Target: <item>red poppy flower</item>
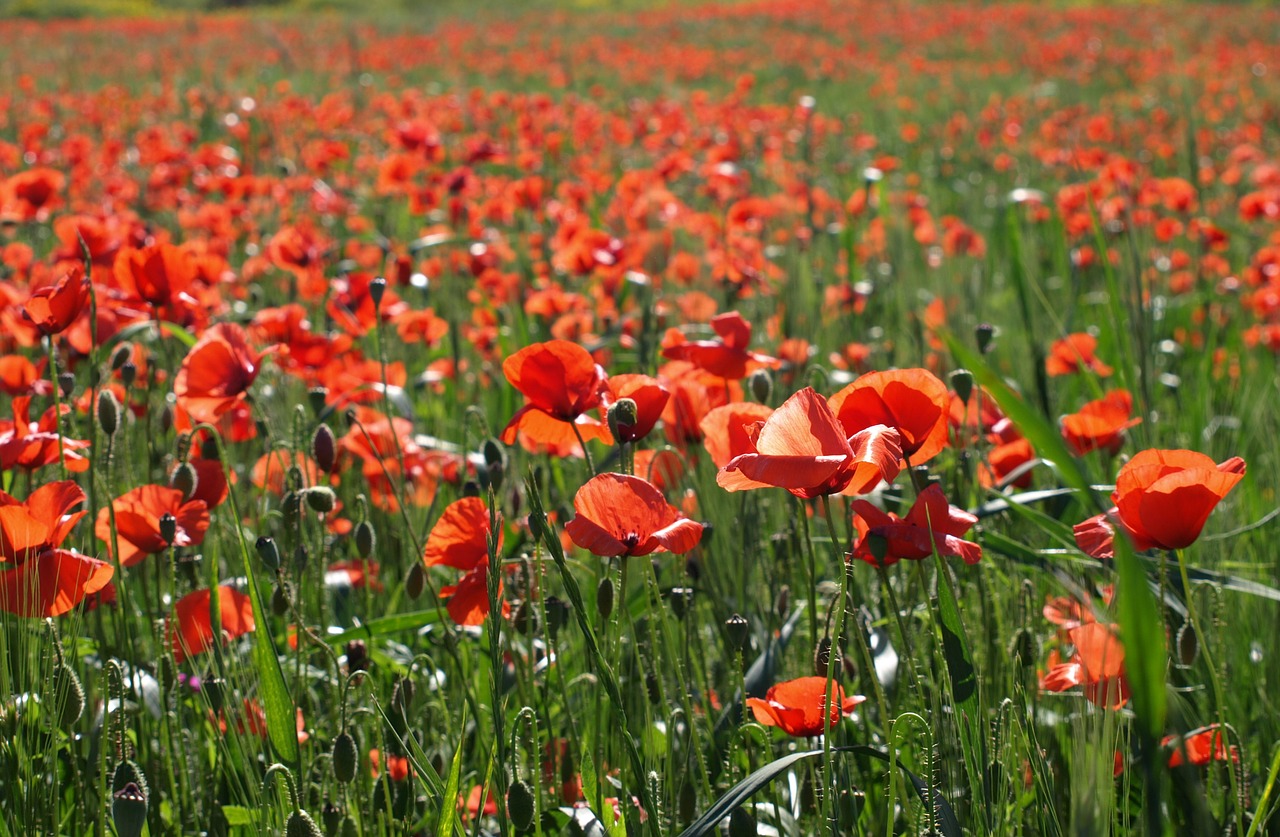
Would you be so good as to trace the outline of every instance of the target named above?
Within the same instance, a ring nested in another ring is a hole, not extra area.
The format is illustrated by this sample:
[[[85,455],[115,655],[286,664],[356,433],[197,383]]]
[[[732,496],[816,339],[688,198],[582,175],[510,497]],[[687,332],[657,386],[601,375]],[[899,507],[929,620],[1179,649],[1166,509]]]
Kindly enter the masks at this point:
[[[265,712],[259,701],[249,698],[244,698],[242,702],[242,715],[237,721],[237,728],[241,734],[249,733],[265,740],[269,735]],[[304,717],[301,707],[296,707],[295,720],[298,744],[304,744],[309,740],[310,736],[306,730]],[[225,735],[228,730],[225,718],[219,717],[218,722],[220,731]]]
[[[832,681],[831,692],[827,692],[827,677],[809,676],[775,684],[767,690],[765,699],[747,698],[746,705],[751,708],[757,722],[767,726],[781,727],[787,734],[797,737],[811,737],[823,734],[837,724],[842,714],[851,713],[866,697],[856,695],[846,697],[839,683]],[[823,722],[823,709],[827,704],[832,697],[827,723]]]
[[[394,782],[401,782],[408,778],[411,772],[410,760],[405,756],[400,756],[389,753],[386,758],[389,778]],[[378,779],[381,774],[380,770],[382,759],[382,752],[375,747],[369,750],[369,757],[371,778]]]
[[[1097,400],[1087,403],[1077,413],[1065,415],[1061,420],[1061,429],[1064,439],[1075,454],[1081,456],[1093,450],[1102,450],[1113,456],[1118,453],[1123,443],[1125,430],[1142,422],[1142,418],[1132,418],[1132,397],[1127,390],[1116,390]]]
[[[1083,687],[1084,697],[1099,707],[1119,709],[1128,701],[1129,693],[1124,664],[1125,656],[1123,645],[1111,626],[1098,622],[1087,622],[1067,631],[1068,638],[1076,651],[1068,662],[1054,662],[1056,655],[1051,659],[1051,665],[1041,681],[1041,687],[1047,691],[1060,692],[1079,686]]]
[[[577,491],[574,501],[575,517],[567,523],[565,529],[576,545],[602,557],[641,556],[664,551],[680,554],[686,553],[699,543],[704,528],[701,524],[683,517],[676,509],[668,504],[659,490],[641,478],[615,473],[605,473],[592,478]]]
[[[773,414],[774,409],[766,405],[753,402],[738,402],[720,406],[709,411],[698,424],[703,436],[703,444],[717,468],[723,468],[737,455],[753,452],[754,446],[750,439],[751,426],[765,421]]]
[[[575,438],[571,425],[576,425],[585,442],[595,438],[607,444],[613,443],[607,426],[585,414],[600,405],[607,378],[604,370],[584,348],[568,341],[555,340],[531,345],[504,360],[503,369],[507,380],[525,396],[528,402],[516,412],[502,433],[502,441],[507,444],[515,443],[518,432],[524,432],[533,440],[549,444],[566,436]]]
[[[25,618],[54,617],[67,612],[108,585],[114,571],[110,564],[58,547],[86,511],[70,512],[85,499],[85,493],[72,481],[59,481],[40,486],[24,503],[0,491],[0,609]]]
[[[67,329],[86,309],[89,303],[91,291],[90,281],[85,275],[82,267],[76,266],[60,279],[52,284],[34,290],[23,309],[23,317],[32,323],[46,336],[56,335]]]
[[[117,284],[130,297],[141,300],[156,308],[172,304],[180,300],[193,305],[197,300],[185,294],[196,276],[196,267],[190,253],[182,248],[169,243],[157,243],[140,249],[124,248],[117,253],[113,268],[113,274]]]
[[[1109,377],[1114,370],[1095,356],[1098,339],[1087,333],[1075,333],[1054,342],[1046,359],[1046,371],[1049,376],[1062,376],[1076,373],[1083,370],[1089,370],[1101,377]]]
[[[1226,761],[1239,762],[1239,749],[1233,745],[1228,748],[1225,741],[1225,736],[1218,724],[1213,724],[1189,732],[1182,736],[1180,742],[1178,735],[1165,736],[1160,745],[1170,751],[1168,766],[1174,768],[1186,763],[1199,767],[1207,765],[1215,761]]]
[[[423,561],[426,566],[448,566],[466,572],[457,585],[443,587],[440,592],[441,597],[449,599],[447,608],[452,618],[460,625],[481,625],[489,613],[488,578],[489,565],[488,542],[491,530],[489,509],[480,498],[468,497],[451,503],[436,523],[428,537],[424,550]],[[499,579],[499,598],[502,593],[502,583]],[[506,616],[507,606],[504,601],[503,610]],[[499,549],[501,542],[501,530],[499,536]]]
[[[659,368],[659,378],[671,393],[662,417],[666,436],[672,444],[682,447],[689,443],[701,441],[703,437],[700,422],[712,409],[729,404],[741,402],[743,395],[740,383],[717,377],[685,361],[672,361]]]
[[[325,578],[325,586],[334,589],[355,589],[367,587],[373,592],[381,592],[385,589],[379,578],[380,566],[377,562],[362,560],[351,560],[331,563],[326,569]]]
[[[618,425],[617,430],[620,441],[635,442],[647,436],[661,416],[670,397],[670,393],[660,381],[647,375],[637,374],[625,374],[610,377],[607,382],[607,389],[604,395],[605,406],[608,406],[624,398],[630,398],[636,405],[636,420],[627,426]]]
[[[60,448],[65,466],[71,472],[83,472],[89,468],[89,459],[78,452],[91,446],[89,441],[72,439],[65,436],[59,437],[56,407],[51,406],[36,423],[29,420],[30,396],[13,398],[13,421],[0,421],[0,472],[18,467],[30,471],[59,462]],[[61,408],[61,416],[71,413],[71,406],[64,404]]]
[[[717,483],[729,491],[775,486],[784,488],[799,497],[808,498],[834,493],[859,494],[868,492],[883,480],[892,481],[899,472],[901,452],[896,431],[882,425],[869,426],[848,438],[827,402],[811,388],[805,388],[792,396],[765,420],[747,428],[747,441],[751,451],[734,457],[717,475]]]
[[[211,591],[207,588],[195,591],[180,598],[174,605],[174,623],[169,626],[170,641],[177,663],[209,651],[218,637],[226,641],[233,640],[255,629],[251,600],[248,596],[226,585],[219,585],[218,590],[221,627],[216,633],[213,627],[210,614]]]
[[[998,444],[988,450],[987,461],[979,466],[978,474],[979,484],[986,488],[1003,488],[1007,486],[1006,480],[1036,458],[1033,446],[1025,438],[1017,438],[1012,441]],[[1032,470],[1028,468],[1013,479],[1011,484],[1020,488],[1030,487],[1033,477]]]
[[[147,555],[162,552],[170,546],[181,547],[201,544],[210,523],[207,506],[203,500],[195,499],[184,502],[181,490],[158,485],[143,485],[126,493],[113,502],[120,551],[119,560],[123,566],[132,566],[142,561]],[[104,508],[99,511],[95,527],[95,535],[106,544],[109,553],[112,548],[110,509]],[[174,517],[174,534],[172,541],[166,540],[162,533],[162,519],[168,516]]]
[[[950,395],[944,383],[927,370],[916,368],[869,373],[860,377],[830,398],[830,407],[849,436],[876,425],[885,425],[896,430],[900,436],[902,454],[913,466],[927,462],[947,446],[950,411]]]
[[[884,511],[864,500],[854,500],[851,505],[857,516],[855,523],[859,536],[851,555],[875,566],[888,566],[900,560],[921,560],[937,552],[942,557],[959,557],[967,564],[975,564],[982,558],[981,546],[961,538],[977,521],[977,517],[949,504],[941,489],[935,483],[921,492],[905,518]]]
[[[1113,557],[1114,523],[1129,535],[1135,549],[1140,551],[1156,548],[1171,550],[1185,548],[1198,538],[1210,513],[1243,477],[1247,466],[1240,457],[1233,457],[1219,464],[1202,454],[1186,450],[1152,450],[1139,452],[1120,470],[1112,497],[1115,506],[1106,513],[1091,518],[1073,527],[1077,545],[1086,553],[1099,559]]]
[[[41,167],[16,173],[0,182],[0,220],[11,221],[45,220],[53,208],[60,204],[60,193],[66,185],[66,175],[55,169]]]
[[[679,342],[664,347],[662,353],[664,357],[673,360],[684,360],[716,376],[731,380],[740,380],[756,368],[777,366],[779,362],[776,358],[752,352],[747,349],[751,339],[752,327],[737,311],[717,315],[711,321],[712,328],[721,339],[717,340]]]
[[[262,355],[250,348],[244,331],[238,324],[220,323],[208,329],[186,355],[175,379],[174,390],[178,403],[195,421],[213,423],[244,400],[248,390],[260,371]]]
[[[44,376],[41,368],[20,354],[11,354],[0,357],[0,393],[11,396],[31,396],[52,394],[52,385]]]

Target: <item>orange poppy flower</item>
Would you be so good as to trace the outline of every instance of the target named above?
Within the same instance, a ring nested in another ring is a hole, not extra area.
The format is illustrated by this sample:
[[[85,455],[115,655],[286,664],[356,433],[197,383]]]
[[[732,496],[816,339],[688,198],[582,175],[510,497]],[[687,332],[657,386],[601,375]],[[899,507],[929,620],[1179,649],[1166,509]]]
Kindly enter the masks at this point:
[[[607,388],[603,397],[606,407],[625,397],[633,400],[636,406],[636,421],[630,425],[617,427],[620,441],[635,442],[647,436],[661,416],[669,399],[670,393],[660,381],[647,375],[637,374],[624,374],[610,377],[607,382]]]
[[[670,361],[658,370],[659,378],[671,393],[662,415],[665,434],[671,443],[682,447],[688,443],[701,441],[704,435],[699,423],[711,410],[727,404],[741,402],[743,397],[742,388],[739,382],[716,377],[686,361]]]
[[[766,726],[780,727],[789,735],[797,737],[809,737],[821,735],[836,725],[842,715],[851,713],[857,705],[865,701],[865,697],[856,695],[846,697],[839,683],[832,681],[831,692],[827,692],[827,677],[809,676],[775,684],[769,688],[764,699],[747,697],[746,705],[751,708],[756,721]],[[824,724],[823,709],[832,697],[828,718]]]
[[[70,511],[85,500],[85,493],[72,481],[59,481],[40,486],[24,503],[0,491],[0,610],[25,618],[54,617],[67,612],[108,585],[114,571],[110,564],[58,547],[86,511]]]
[[[1109,377],[1114,370],[1095,356],[1098,339],[1087,333],[1075,333],[1054,342],[1046,359],[1046,371],[1049,376],[1060,376],[1072,374],[1085,370],[1092,371],[1100,377]]]
[[[526,397],[528,403],[517,411],[503,431],[501,438],[504,443],[513,444],[521,431],[533,440],[549,444],[566,436],[575,438],[571,425],[575,425],[585,441],[596,439],[611,445],[612,438],[607,426],[585,414],[600,405],[607,378],[604,370],[584,348],[563,339],[530,345],[504,360],[503,369],[507,380]]]
[[[186,355],[175,379],[174,390],[179,405],[197,422],[216,423],[218,418],[244,400],[249,387],[257,377],[263,355],[250,348],[244,331],[238,324],[220,323],[208,329]]]
[[[737,311],[717,315],[711,321],[711,327],[721,339],[717,340],[679,342],[663,347],[662,356],[671,360],[684,360],[716,376],[731,380],[740,380],[756,368],[778,366],[779,362],[776,358],[752,352],[747,349],[751,339],[752,327]]]
[[[1076,455],[1082,456],[1093,450],[1102,450],[1113,456],[1118,453],[1123,443],[1125,430],[1142,422],[1142,418],[1132,418],[1132,397],[1127,390],[1116,390],[1097,400],[1087,403],[1076,413],[1063,416],[1061,420],[1061,430],[1065,440]]]
[[[750,429],[752,425],[767,420],[775,410],[767,405],[751,402],[738,402],[720,406],[708,411],[699,423],[703,436],[703,444],[717,468],[723,468],[736,456],[754,451],[750,439]]]
[[[52,284],[33,290],[23,309],[24,318],[35,325],[46,337],[59,334],[72,325],[88,307],[91,293],[90,281],[80,266],[75,266],[64,276]]]
[[[218,590],[221,627],[219,631],[214,631],[210,616],[211,591],[207,588],[195,591],[180,598],[174,605],[174,623],[169,626],[169,635],[176,661],[180,663],[189,658],[209,651],[218,637],[225,641],[233,640],[255,629],[251,600],[248,596],[226,585],[219,585]]]
[[[1216,761],[1226,761],[1239,762],[1239,749],[1234,745],[1227,747],[1225,737],[1219,725],[1213,724],[1189,732],[1182,736],[1180,742],[1178,736],[1170,735],[1162,739],[1161,746],[1170,750],[1168,766],[1173,769],[1185,763],[1195,766],[1204,766]]]
[[[1112,497],[1115,506],[1105,514],[1095,516],[1073,527],[1077,545],[1088,554],[1099,559],[1113,557],[1114,524],[1119,525],[1139,551],[1157,548],[1171,550],[1186,548],[1198,538],[1210,513],[1243,477],[1247,466],[1239,456],[1217,464],[1203,454],[1186,450],[1150,450],[1139,452],[1120,470]]]
[[[426,566],[446,566],[465,571],[458,584],[441,588],[440,597],[449,599],[447,608],[452,618],[460,625],[481,625],[489,613],[488,580],[489,563],[488,542],[491,530],[489,509],[480,498],[468,497],[451,503],[433,527],[424,549],[423,561]],[[502,583],[499,579],[499,598],[502,594]],[[507,606],[504,601],[503,610],[506,616]],[[499,549],[502,535],[499,531]]]
[[[640,556],[666,551],[681,555],[694,548],[700,541],[703,529],[702,524],[685,518],[678,510],[668,504],[659,490],[642,478],[614,473],[605,473],[592,478],[577,491],[574,501],[575,517],[566,524],[565,529],[575,544],[601,557]]]
[[[1019,437],[1007,442],[997,444],[989,450],[986,462],[979,465],[978,476],[979,484],[985,488],[1003,488],[1007,486],[1006,480],[1036,458],[1034,449],[1028,440]],[[1026,488],[1031,485],[1033,474],[1031,469],[1027,469],[1014,478],[1011,484],[1019,488]]]
[[[58,462],[61,447],[62,459],[68,471],[82,472],[88,469],[90,460],[79,452],[91,446],[89,441],[72,439],[65,436],[59,437],[56,407],[50,406],[36,423],[29,420],[30,397],[23,396],[12,399],[13,421],[0,421],[0,472],[18,467],[31,471]],[[71,413],[71,406],[62,404],[61,415]]]
[[[1056,662],[1056,653],[1051,659],[1051,665],[1041,680],[1041,687],[1047,691],[1060,692],[1082,685],[1085,698],[1099,707],[1117,709],[1122,708],[1129,698],[1129,686],[1125,677],[1125,654],[1123,645],[1111,626],[1100,622],[1088,622],[1067,630],[1068,639],[1075,649],[1073,657],[1068,662]]]
[[[113,274],[117,284],[130,297],[141,300],[156,308],[172,304],[180,300],[192,305],[195,301],[190,295],[182,299],[196,276],[195,264],[189,252],[171,243],[157,243],[140,249],[124,248],[117,253],[113,267]]]
[[[977,521],[977,517],[949,504],[941,488],[934,484],[921,492],[905,518],[884,511],[864,500],[854,500],[851,505],[857,516],[855,523],[859,536],[851,555],[875,566],[888,566],[900,560],[923,560],[936,552],[943,557],[959,557],[967,564],[978,563],[982,554],[980,545],[961,539]]]
[[[870,426],[848,438],[827,401],[808,386],[792,396],[766,419],[746,429],[749,452],[734,457],[717,473],[717,484],[730,491],[781,486],[802,499],[838,493],[851,495],[869,492],[882,481],[892,481],[898,475],[901,452],[896,431],[883,425]]]
[[[950,395],[945,384],[929,371],[919,368],[868,373],[860,377],[830,398],[830,407],[849,436],[876,425],[886,425],[899,433],[902,454],[914,466],[929,461],[947,446],[950,412]]]
[[[44,376],[41,368],[20,354],[11,354],[0,357],[0,393],[14,397],[23,396],[50,395],[52,391],[52,384]]]
[[[142,561],[147,555],[162,552],[170,546],[183,547],[201,544],[211,521],[204,500],[193,499],[184,502],[181,490],[158,485],[144,485],[130,491],[113,501],[120,552],[119,561],[124,566],[132,566]],[[95,535],[106,544],[109,553],[112,548],[110,509],[102,508],[96,518]],[[170,515],[174,520],[174,534],[171,542],[162,534],[163,519]]]

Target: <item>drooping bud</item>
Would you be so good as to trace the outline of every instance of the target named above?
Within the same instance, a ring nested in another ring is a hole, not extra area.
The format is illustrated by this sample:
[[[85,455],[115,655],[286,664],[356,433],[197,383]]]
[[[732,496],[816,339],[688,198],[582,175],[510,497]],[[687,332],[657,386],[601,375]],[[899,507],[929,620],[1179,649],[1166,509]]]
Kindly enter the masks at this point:
[[[601,580],[597,588],[596,595],[596,600],[597,610],[603,621],[607,620],[613,611],[614,603],[614,585],[612,579],[609,575],[605,575]]]
[[[291,610],[293,598],[291,586],[288,581],[281,579],[273,588],[270,604],[272,612],[277,616],[283,616]]]
[[[85,694],[79,677],[66,663],[61,661],[56,663],[50,680],[51,702],[54,712],[53,716],[58,727],[62,729],[71,729],[82,715],[86,704]]]
[[[113,352],[110,359],[110,366],[113,371],[119,371],[125,363],[130,361],[132,357],[133,345],[127,341],[119,345]]]
[[[630,398],[621,398],[609,406],[606,415],[610,431],[616,439],[622,439],[628,437],[628,431],[635,425],[638,418],[638,408],[636,402]]]
[[[188,462],[182,462],[172,473],[170,479],[170,486],[182,492],[184,502],[189,501],[195,493],[199,483],[198,474],[194,466]]]
[[[58,374],[58,385],[62,398],[70,398],[74,391],[76,382],[75,375],[67,370]]]
[[[416,600],[421,596],[425,589],[427,579],[425,569],[423,565],[420,561],[415,561],[411,567],[406,578],[406,593],[411,600]]]
[[[259,536],[255,543],[255,548],[260,558],[267,567],[269,569],[274,572],[279,570],[281,565],[281,560],[278,547],[274,539],[268,536]]]
[[[529,830],[532,825],[535,812],[535,801],[532,788],[522,780],[517,780],[510,785],[507,792],[507,813],[516,830],[521,832]]]
[[[367,519],[359,522],[354,529],[354,539],[357,553],[361,559],[369,559],[374,551],[376,544],[376,534],[373,526]]]
[[[291,813],[287,820],[285,833],[286,837],[323,837],[323,832],[307,812],[299,809]]]
[[[336,495],[332,488],[325,486],[315,486],[305,490],[307,504],[313,510],[322,514],[332,512],[336,505]]]
[[[322,472],[328,473],[333,471],[336,464],[337,452],[336,440],[332,430],[326,423],[321,423],[317,427],[312,440],[312,455]]]

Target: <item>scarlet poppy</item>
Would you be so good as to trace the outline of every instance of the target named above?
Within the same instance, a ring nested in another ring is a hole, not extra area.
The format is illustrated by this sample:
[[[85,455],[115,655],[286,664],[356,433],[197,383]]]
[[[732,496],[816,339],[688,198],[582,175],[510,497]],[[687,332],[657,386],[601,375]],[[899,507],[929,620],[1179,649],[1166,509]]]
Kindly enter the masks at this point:
[[[1095,356],[1098,339],[1087,333],[1075,333],[1054,342],[1046,359],[1046,371],[1049,376],[1063,376],[1086,370],[1092,371],[1100,377],[1109,377],[1114,370]]]
[[[451,503],[433,527],[424,549],[423,561],[426,566],[448,566],[466,572],[456,585],[443,587],[440,592],[441,597],[449,599],[447,608],[452,618],[460,625],[480,625],[489,614],[490,606],[488,591],[490,512],[481,498],[469,497]],[[499,597],[501,598],[502,584],[499,578]],[[504,615],[507,609],[505,601],[503,605]]]
[[[0,357],[0,393],[11,396],[31,396],[52,394],[52,385],[42,373],[42,369],[22,355],[11,354]]]
[[[1082,624],[1067,630],[1068,639],[1074,648],[1073,658],[1066,662],[1057,661],[1056,653],[1051,659],[1051,665],[1041,681],[1041,687],[1048,691],[1061,692],[1082,685],[1085,698],[1099,707],[1118,709],[1126,704],[1130,693],[1125,674],[1125,654],[1123,645],[1111,625],[1095,621]]]
[[[404,781],[411,774],[411,768],[409,760],[406,756],[400,756],[393,754],[388,754],[386,760],[390,779],[394,782]],[[382,754],[376,747],[369,750],[370,773],[372,778],[376,780],[380,777]]]
[[[979,484],[988,488],[1004,488],[1007,480],[1013,477],[1011,484],[1020,488],[1030,487],[1033,475],[1031,469],[1019,470],[1035,460],[1035,451],[1028,440],[1020,437],[1008,442],[997,444],[988,451],[986,462],[980,465],[978,473]]]
[[[704,435],[699,423],[711,410],[727,404],[741,402],[743,395],[740,383],[716,377],[686,361],[670,361],[658,370],[658,377],[671,393],[662,415],[665,434],[671,443],[682,447],[688,443],[701,441]]]
[[[68,471],[81,472],[88,469],[90,460],[78,451],[90,447],[90,441],[60,436],[57,416],[71,413],[71,406],[63,404],[59,413],[57,406],[50,406],[36,423],[29,420],[30,397],[23,396],[12,399],[13,422],[0,421],[0,472],[18,467],[31,471],[59,462],[60,456]]]
[[[793,395],[766,419],[746,429],[749,452],[736,456],[721,469],[717,476],[717,483],[730,491],[776,486],[803,498],[839,493],[854,495],[868,492],[882,481],[891,481],[899,474],[901,455],[897,432],[883,425],[868,426],[848,438],[827,401],[808,387]]]
[[[562,340],[534,344],[518,351],[504,361],[503,368],[507,380],[527,398],[527,403],[516,412],[502,433],[502,441],[507,444],[515,442],[521,430],[535,441],[548,442],[566,435],[573,436],[573,425],[585,441],[596,439],[608,444],[613,442],[608,428],[598,420],[586,415],[588,411],[600,406],[608,377],[604,370],[585,349],[575,343]]]
[[[210,651],[216,639],[228,641],[253,631],[255,627],[251,601],[248,596],[226,585],[218,586],[220,627],[216,632],[213,627],[210,614],[211,592],[208,588],[195,591],[180,598],[174,605],[174,623],[170,624],[168,632],[176,661],[181,662],[189,658]]]
[[[686,553],[699,543],[703,529],[702,524],[688,519],[668,503],[658,489],[642,478],[614,473],[605,473],[592,478],[577,491],[574,501],[575,517],[566,524],[565,529],[576,545],[602,557],[641,556],[664,551],[680,554]]]
[[[1182,737],[1171,735],[1162,739],[1161,746],[1170,751],[1168,765],[1171,769],[1185,763],[1195,766],[1204,766],[1216,761],[1226,761],[1239,762],[1239,749],[1233,745],[1228,748],[1223,731],[1219,725],[1213,724],[1188,732]]]
[[[113,274],[118,286],[131,297],[142,300],[155,308],[159,308],[181,301],[194,305],[194,298],[185,295],[196,275],[195,265],[190,253],[182,248],[169,243],[157,243],[140,249],[124,248],[117,253],[113,268]]]
[[[775,410],[767,405],[751,402],[737,402],[716,407],[708,412],[699,423],[703,436],[703,444],[717,468],[723,468],[736,456],[754,451],[750,436],[752,425],[767,420]]]
[[[33,324],[46,336],[58,335],[72,325],[88,306],[91,292],[90,281],[80,266],[75,266],[64,276],[52,284],[34,290],[23,309],[23,317]]]
[[[860,377],[830,398],[830,406],[848,436],[877,425],[885,425],[896,430],[900,437],[901,453],[913,465],[919,465],[931,459],[947,446],[951,397],[944,383],[926,369],[915,368],[870,373]]]
[[[213,423],[244,400],[249,387],[255,380],[261,368],[262,355],[249,347],[244,330],[238,324],[220,323],[208,329],[186,355],[175,379],[174,390],[179,406],[188,412],[194,421]]]
[[[113,501],[116,528],[120,551],[118,558],[122,566],[132,566],[140,562],[149,554],[159,553],[171,546],[178,547],[197,545],[202,542],[210,523],[209,512],[204,500],[194,499],[184,501],[182,490],[158,485],[143,485],[130,491]],[[109,553],[112,548],[110,509],[104,508],[99,511],[95,527],[95,535],[106,544]],[[173,533],[171,539],[166,539],[168,521],[171,516]]]
[[[949,504],[941,489],[935,483],[921,492],[905,518],[884,511],[864,500],[854,500],[851,505],[857,516],[855,522],[859,536],[851,555],[875,566],[888,566],[900,560],[921,560],[937,552],[942,557],[959,557],[967,564],[977,563],[982,557],[981,546],[961,538],[977,521],[977,517]]]
[[[1213,509],[1243,478],[1246,468],[1244,460],[1236,456],[1216,465],[1209,457],[1194,451],[1151,449],[1138,453],[1120,470],[1112,497],[1114,508],[1074,526],[1076,544],[1086,553],[1097,558],[1113,558],[1114,525],[1119,525],[1139,551],[1155,548],[1170,550],[1181,549],[1195,542]]]
[[[666,359],[687,361],[712,374],[725,379],[740,380],[756,368],[777,366],[780,362],[775,358],[748,350],[753,327],[737,312],[733,311],[718,315],[711,320],[711,327],[721,339],[702,341],[684,341],[665,346],[662,353]]]
[[[110,564],[58,547],[86,511],[70,511],[85,500],[85,493],[72,481],[60,481],[39,486],[24,503],[0,491],[0,608],[9,613],[28,618],[57,616],[67,612],[108,585],[115,569]]]
[[[851,713],[858,704],[865,701],[865,697],[856,695],[846,697],[840,684],[832,681],[831,692],[827,691],[827,677],[809,676],[775,684],[767,690],[765,699],[747,698],[746,705],[751,708],[756,721],[764,725],[781,727],[787,734],[797,737],[809,737],[821,735],[836,725],[842,715]],[[823,718],[823,710],[830,700],[830,710],[825,724]]]
[[[635,421],[625,425],[619,423],[616,429],[620,441],[635,442],[647,436],[661,416],[671,394],[659,380],[643,374],[625,374],[610,377],[607,382],[607,388],[603,397],[606,407],[624,398],[631,399],[636,405]]]
[[[1125,430],[1140,423],[1142,418],[1132,418],[1132,397],[1127,390],[1115,390],[1100,399],[1087,403],[1076,413],[1063,416],[1061,420],[1061,429],[1064,439],[1075,454],[1082,456],[1093,450],[1104,450],[1110,455],[1116,455],[1122,447]]]

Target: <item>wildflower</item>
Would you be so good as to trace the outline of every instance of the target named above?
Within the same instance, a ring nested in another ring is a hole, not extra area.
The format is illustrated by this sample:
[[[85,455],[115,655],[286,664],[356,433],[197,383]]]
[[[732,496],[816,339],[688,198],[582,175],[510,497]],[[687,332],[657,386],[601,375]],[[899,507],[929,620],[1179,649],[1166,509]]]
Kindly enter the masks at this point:
[[[170,642],[177,662],[181,662],[189,658],[209,651],[216,640],[230,641],[252,631],[255,627],[251,601],[248,596],[226,585],[220,585],[218,589],[220,626],[216,631],[212,626],[210,608],[212,594],[209,588],[198,590],[181,597],[174,605],[174,621],[169,627]]]
[[[765,699],[747,698],[746,703],[751,709],[757,722],[767,726],[781,727],[787,734],[797,737],[809,737],[823,734],[837,724],[841,715],[851,713],[857,705],[864,701],[866,697],[854,695],[846,697],[840,684],[833,681],[829,693],[827,677],[809,676],[775,684],[767,690]],[[825,725],[823,719],[823,709],[830,698],[833,698]]]
[[[855,523],[859,535],[851,555],[875,566],[888,566],[900,560],[921,560],[935,553],[945,557],[959,557],[967,564],[977,563],[983,554],[979,545],[961,538],[977,521],[977,517],[949,504],[941,489],[935,484],[921,492],[905,518],[884,511],[864,500],[854,500],[851,505],[857,516]]]
[[[670,506],[657,488],[639,477],[613,473],[606,473],[594,477],[579,489],[574,498],[575,517],[564,528],[575,544],[601,557],[640,556],[663,551],[682,554],[690,550],[700,542],[703,528],[701,524],[683,517],[674,507]]]
[[[1120,709],[1129,699],[1129,686],[1125,678],[1125,652],[1122,644],[1111,625],[1095,621],[1081,624],[1068,630],[1067,636],[1074,649],[1073,657],[1065,663],[1057,659],[1056,651],[1051,658],[1051,665],[1041,681],[1041,687],[1048,691],[1061,692],[1082,685],[1085,698],[1099,707]]]
[[[1102,450],[1113,456],[1118,453],[1123,443],[1125,430],[1142,422],[1142,418],[1132,418],[1132,397],[1127,390],[1115,390],[1102,398],[1085,404],[1077,413],[1066,415],[1061,420],[1061,429],[1064,439],[1075,454],[1082,456],[1093,450]]]
[[[88,305],[91,291],[89,280],[80,266],[76,266],[54,283],[34,290],[23,309],[24,318],[35,325],[43,335],[50,336],[60,334],[75,322]]]
[[[1096,357],[1097,339],[1088,333],[1075,333],[1054,342],[1051,346],[1049,355],[1046,359],[1046,373],[1050,376],[1060,376],[1072,374],[1085,370],[1092,371],[1100,377],[1109,377],[1114,370]]]
[[[951,404],[950,394],[945,384],[929,371],[918,368],[869,373],[860,377],[829,399],[830,407],[849,436],[880,424],[896,430],[900,439],[901,455],[913,465],[919,465],[933,458],[947,446]]]
[[[236,324],[220,323],[209,328],[184,358],[174,383],[174,391],[179,405],[196,422],[216,423],[218,418],[243,402],[251,385],[261,369],[262,355],[250,348],[244,330]]]
[[[521,431],[536,442],[551,444],[567,436],[574,439],[574,425],[584,441],[596,439],[607,444],[613,442],[608,428],[598,420],[585,415],[588,411],[600,406],[608,377],[587,351],[577,344],[562,340],[554,340],[525,347],[506,359],[502,367],[507,380],[526,397],[528,403],[517,411],[503,431],[501,438],[504,443],[513,444]]]

